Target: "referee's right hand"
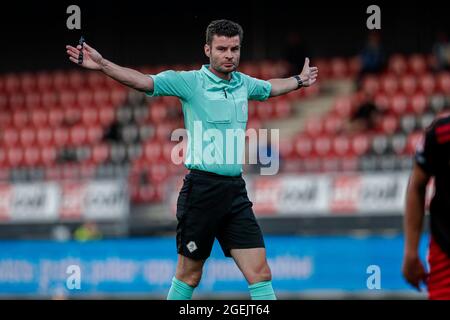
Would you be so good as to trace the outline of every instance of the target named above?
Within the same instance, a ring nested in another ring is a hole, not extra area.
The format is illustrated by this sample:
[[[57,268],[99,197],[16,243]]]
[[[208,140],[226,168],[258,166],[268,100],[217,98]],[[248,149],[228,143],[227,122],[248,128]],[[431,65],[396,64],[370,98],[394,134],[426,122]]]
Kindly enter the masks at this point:
[[[101,63],[103,59],[101,55],[97,51],[91,47],[86,43],[84,43],[82,51],[83,53],[83,61],[81,65],[82,66],[88,69],[97,70],[101,70]],[[78,59],[82,45],[78,45],[76,48],[67,44],[66,48],[68,56],[69,54],[69,59],[73,62],[78,65]]]
[[[407,282],[417,289],[419,291],[421,291],[420,285],[422,281],[425,285],[427,282],[428,275],[418,255],[411,255],[405,254],[403,261],[402,273]]]

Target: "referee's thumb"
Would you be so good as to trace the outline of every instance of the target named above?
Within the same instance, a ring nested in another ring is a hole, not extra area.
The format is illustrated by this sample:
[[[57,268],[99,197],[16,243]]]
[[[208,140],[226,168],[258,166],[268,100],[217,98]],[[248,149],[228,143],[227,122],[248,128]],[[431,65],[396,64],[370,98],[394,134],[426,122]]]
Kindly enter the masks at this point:
[[[309,63],[310,61],[308,57],[305,58],[304,68],[307,67],[305,68],[309,68]]]

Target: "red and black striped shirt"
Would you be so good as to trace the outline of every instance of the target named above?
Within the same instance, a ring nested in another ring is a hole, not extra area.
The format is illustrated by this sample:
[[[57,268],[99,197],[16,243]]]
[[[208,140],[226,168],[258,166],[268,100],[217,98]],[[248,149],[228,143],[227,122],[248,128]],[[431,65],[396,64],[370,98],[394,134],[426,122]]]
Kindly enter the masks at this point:
[[[426,172],[430,175],[434,176],[435,192],[430,205],[430,227],[433,238],[442,249],[450,256],[450,115],[436,119],[425,132],[423,141],[417,147],[415,158],[416,163]]]

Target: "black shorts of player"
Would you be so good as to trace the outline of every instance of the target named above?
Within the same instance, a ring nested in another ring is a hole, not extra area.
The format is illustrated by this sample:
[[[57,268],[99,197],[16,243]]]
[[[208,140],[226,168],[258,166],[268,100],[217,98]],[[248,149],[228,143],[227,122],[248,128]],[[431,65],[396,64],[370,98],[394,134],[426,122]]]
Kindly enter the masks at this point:
[[[234,177],[224,176],[208,172],[196,170],[192,170],[184,177],[184,182],[177,201],[177,252],[182,255],[197,260],[206,260],[210,255],[215,238],[217,238],[226,257],[231,257],[230,249],[264,248],[264,243],[262,233],[253,213],[252,204],[247,195],[245,183],[242,176]]]

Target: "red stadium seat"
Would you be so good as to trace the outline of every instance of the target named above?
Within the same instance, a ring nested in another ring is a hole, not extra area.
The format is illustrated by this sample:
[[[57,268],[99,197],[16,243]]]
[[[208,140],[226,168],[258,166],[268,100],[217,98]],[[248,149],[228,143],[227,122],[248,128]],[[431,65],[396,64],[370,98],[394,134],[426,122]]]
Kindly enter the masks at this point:
[[[348,74],[348,66],[345,59],[341,58],[334,58],[330,61],[331,75],[334,78],[343,78],[347,76]]]
[[[39,72],[36,77],[36,81],[37,89],[41,91],[41,92],[44,91],[50,90],[52,86],[52,77],[49,73],[45,72]]]
[[[86,143],[92,145],[97,143],[101,141],[103,137],[104,134],[103,129],[100,125],[93,125],[95,126],[91,126],[87,127],[87,130]]]
[[[381,80],[381,89],[383,92],[384,93],[388,95],[393,95],[397,92],[399,84],[395,76],[391,74],[387,74],[387,75],[381,77],[380,82]]]
[[[64,118],[64,113],[62,109],[54,108],[56,109],[52,109],[47,112],[48,116],[48,125],[53,128],[57,127],[63,122]]]
[[[173,130],[172,125],[171,123],[161,123],[156,125],[155,136],[155,138],[159,140],[160,141],[165,141],[170,140],[171,134]]]
[[[12,123],[15,127],[20,128],[27,126],[29,122],[29,115],[27,111],[25,110],[20,110],[20,109],[14,111],[12,117]]]
[[[115,87],[117,88],[112,88],[111,97],[110,95],[111,103],[115,106],[121,105],[126,101],[127,95],[127,90],[121,87]]]
[[[20,134],[20,144],[25,147],[29,147],[35,145],[36,141],[36,132],[33,128],[29,127],[25,127],[21,129]]]
[[[378,91],[380,87],[380,83],[379,78],[373,75],[370,75],[365,77],[364,78],[362,82],[362,90],[367,93],[370,94],[376,94]]]
[[[435,90],[436,86],[436,82],[434,76],[431,74],[425,74],[419,77],[419,88],[424,94],[429,95],[433,94]]]
[[[323,122],[320,118],[314,117],[307,119],[305,125],[305,133],[306,133],[311,136],[316,136],[322,133],[323,131]]]
[[[161,182],[165,181],[168,176],[169,176],[169,172],[167,164],[162,162],[152,164],[149,168],[149,175],[152,182],[160,183]]]
[[[321,157],[330,155],[331,153],[332,148],[331,141],[330,137],[326,136],[317,136],[313,141],[313,149],[315,154]]]
[[[144,146],[143,153],[144,160],[151,162],[155,162],[159,160],[161,158],[162,154],[162,148],[161,144],[157,141],[148,141]]]
[[[24,165],[29,167],[36,166],[40,161],[40,151],[38,148],[34,147],[29,147],[25,149],[24,156]]]
[[[384,93],[380,93],[376,95],[374,101],[379,110],[384,111],[388,110],[390,106],[390,101],[389,97],[385,94]]]
[[[99,122],[99,119],[98,110],[94,108],[88,108],[90,107],[81,110],[81,122],[85,125],[91,125],[95,124]]]
[[[59,98],[58,94],[54,91],[42,91],[41,94],[41,106],[44,108],[51,109],[56,107],[59,103]]]
[[[68,83],[71,89],[76,90],[77,90],[83,87],[85,82],[84,78],[84,74],[83,74],[79,71],[74,71],[76,70],[69,72],[67,75],[68,79]]]
[[[408,100],[406,96],[402,94],[397,94],[393,96],[392,96],[390,100],[390,110],[394,112],[395,114],[400,115],[404,114],[406,111],[408,107]]]
[[[35,109],[40,107],[41,105],[41,95],[37,92],[28,92],[26,93],[25,94],[25,107],[29,109]]]
[[[7,165],[10,167],[18,167],[22,165],[23,161],[24,154],[23,149],[15,147],[13,147],[6,150],[6,157]]]
[[[450,94],[450,72],[443,72],[438,75],[438,88],[440,92],[446,94]]]
[[[400,54],[393,54],[389,59],[388,66],[388,70],[393,73],[397,75],[402,75],[406,72],[408,67],[407,62],[404,56]]]
[[[48,166],[54,164],[56,160],[57,153],[55,148],[51,146],[42,146],[44,147],[40,148],[41,156],[41,161],[44,166]]]
[[[340,156],[348,155],[351,150],[351,141],[348,136],[341,135],[337,136],[332,139],[332,150],[335,155]]]
[[[0,112],[0,128],[2,129],[11,125],[12,125],[12,117],[11,113],[4,112]]]
[[[414,54],[409,57],[408,62],[408,66],[410,71],[416,75],[420,75],[424,74],[427,70],[427,65],[426,58],[422,55],[418,54]]]
[[[3,130],[2,138],[3,144],[7,147],[12,147],[17,146],[17,145],[19,142],[19,130],[13,127],[7,127]]]
[[[257,103],[256,110],[256,114],[258,119],[263,120],[267,120],[274,116],[274,107],[272,103],[273,102],[267,101],[265,102],[263,102]]]
[[[168,115],[168,107],[161,103],[152,103],[150,106],[149,119],[151,122],[156,124],[167,119]]]
[[[351,57],[348,61],[348,68],[349,76],[356,77],[359,73],[360,72],[362,63],[361,60],[360,56],[353,56],[355,57]]]
[[[65,123],[70,126],[80,121],[81,117],[81,109],[74,107],[67,107],[65,108],[64,109],[64,123]]]
[[[100,164],[105,162],[109,158],[109,154],[110,148],[109,150],[109,145],[105,143],[101,143],[103,144],[98,144],[93,146],[91,154],[91,161],[96,164]]]
[[[52,143],[53,133],[51,128],[47,127],[40,127],[42,128],[38,128],[36,136],[36,143],[40,146],[46,146]]]
[[[85,127],[81,125],[76,125],[72,127],[71,127],[69,132],[69,144],[75,146],[79,146],[83,145],[86,141],[87,133],[87,131]]]
[[[275,118],[277,118],[281,119],[286,118],[291,114],[292,110],[290,102],[284,99],[279,99],[275,101],[274,102],[274,114]]]
[[[0,94],[0,110],[6,108],[8,106],[9,100],[6,94]]]
[[[30,73],[26,73],[21,75],[20,76],[20,90],[23,92],[27,92],[32,91],[36,88],[36,84],[37,80],[35,75]]]
[[[10,93],[9,96],[8,102],[9,108],[14,110],[24,108],[25,106],[25,95],[22,93],[17,91],[17,92]]]
[[[363,155],[368,152],[370,145],[370,141],[369,136],[368,136],[364,134],[360,134],[353,136],[351,139],[351,148],[352,154],[359,156]]]
[[[45,111],[40,109],[36,109],[31,111],[31,124],[36,127],[42,127],[47,126],[48,122],[48,113]]]
[[[403,93],[407,95],[411,95],[415,93],[417,89],[417,81],[415,76],[409,75],[404,75],[400,80],[400,87]]]
[[[59,127],[59,128],[54,129],[53,133],[53,137],[54,145],[58,147],[61,147],[66,145],[69,139],[69,130],[66,128]]]
[[[347,97],[340,97],[335,100],[333,108],[334,113],[335,113],[341,117],[346,118],[350,117],[353,112],[354,106],[353,102],[351,97],[345,96]]]
[[[58,101],[61,106],[65,108],[70,107],[74,107],[76,102],[76,96],[74,92],[70,90],[62,90],[62,88],[59,92],[59,97],[58,95],[59,100],[60,101]]]
[[[108,107],[104,107],[99,109],[99,121],[100,123],[103,127],[108,126],[114,121],[115,117],[115,113],[114,109]]]
[[[398,120],[396,116],[392,115],[386,115],[381,121],[381,131],[384,133],[389,135],[395,133],[398,127]]]
[[[89,71],[91,72],[87,72],[85,76],[87,81],[87,85],[92,89],[97,90],[105,85],[105,76],[100,73],[93,71]]]
[[[14,74],[8,74],[4,76],[4,88],[5,92],[9,93],[13,93],[18,91],[20,88],[20,80],[18,75]]]
[[[311,138],[307,136],[298,136],[295,140],[295,151],[298,156],[302,158],[310,157],[312,155],[313,151],[313,143]]]
[[[82,108],[85,107],[91,107],[94,101],[94,96],[92,91],[88,89],[79,89],[76,93],[76,102],[78,106]]]
[[[281,159],[287,159],[294,158],[296,157],[295,150],[294,141],[290,139],[283,138],[279,138],[281,139],[278,145],[278,149]]]
[[[110,104],[111,102],[110,98],[110,94],[108,90],[104,89],[94,89],[93,96],[93,102],[95,106],[100,107],[106,106]]]
[[[338,117],[333,114],[327,116],[324,120],[324,132],[330,135],[333,135],[339,132],[343,129],[344,123],[342,119]]]
[[[416,114],[422,114],[426,111],[428,106],[426,97],[424,94],[418,93],[414,95],[413,95],[410,100],[411,110],[413,112]]]
[[[61,71],[57,71],[52,74],[52,86],[55,90],[60,91],[68,88],[69,80],[69,79],[66,73]]]

